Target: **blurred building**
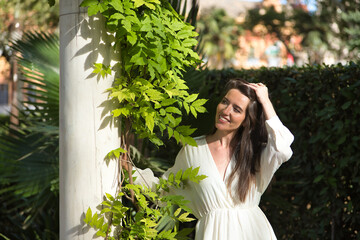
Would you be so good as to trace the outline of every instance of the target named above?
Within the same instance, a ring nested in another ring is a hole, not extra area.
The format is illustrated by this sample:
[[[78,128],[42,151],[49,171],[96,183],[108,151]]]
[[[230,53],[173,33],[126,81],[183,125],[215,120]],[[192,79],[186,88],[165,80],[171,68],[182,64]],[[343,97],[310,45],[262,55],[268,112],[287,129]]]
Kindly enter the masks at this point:
[[[261,25],[256,25],[252,31],[247,30],[238,38],[239,44],[233,64],[233,68],[258,68],[263,66],[268,67],[280,67],[288,65],[289,66],[295,64],[294,53],[297,53],[296,58],[298,65],[302,65],[302,63],[306,62],[306,56],[301,55],[302,51],[301,43],[302,37],[295,34],[290,24],[283,29],[289,37],[286,44],[291,47],[292,51],[291,54],[284,44],[275,36],[277,35],[268,32],[265,26]],[[220,1],[214,0],[199,0],[200,10],[199,15],[206,9],[211,8],[223,8],[229,16],[235,18],[237,23],[241,25],[244,21],[248,10],[256,8],[265,8],[274,7],[275,11],[281,12],[286,6],[281,4],[280,0],[247,1],[245,0],[224,0]],[[291,4],[301,4],[296,0],[292,0]],[[302,9],[307,6],[301,5]]]
[[[222,1],[216,0],[198,0],[200,8],[199,9],[199,13],[201,16],[201,12],[205,9],[208,9],[213,7],[216,8],[221,8],[225,10],[230,17],[236,18],[241,15],[247,12],[247,10],[252,9],[259,6],[261,2],[250,1],[234,0],[220,0]]]
[[[11,101],[12,97],[12,93],[11,74],[11,66],[10,64],[4,56],[1,56],[0,59],[0,114],[7,114],[10,110]]]

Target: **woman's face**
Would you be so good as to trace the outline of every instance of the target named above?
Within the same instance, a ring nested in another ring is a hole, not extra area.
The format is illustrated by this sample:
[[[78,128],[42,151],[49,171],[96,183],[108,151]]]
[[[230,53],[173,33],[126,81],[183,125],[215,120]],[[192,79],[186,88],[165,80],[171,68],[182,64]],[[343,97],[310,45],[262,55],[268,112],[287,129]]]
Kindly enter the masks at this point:
[[[235,133],[239,127],[240,127],[246,116],[246,109],[250,101],[250,99],[244,95],[237,89],[230,89],[219,104],[218,104],[216,112],[215,126],[218,131],[222,131],[225,133]]]

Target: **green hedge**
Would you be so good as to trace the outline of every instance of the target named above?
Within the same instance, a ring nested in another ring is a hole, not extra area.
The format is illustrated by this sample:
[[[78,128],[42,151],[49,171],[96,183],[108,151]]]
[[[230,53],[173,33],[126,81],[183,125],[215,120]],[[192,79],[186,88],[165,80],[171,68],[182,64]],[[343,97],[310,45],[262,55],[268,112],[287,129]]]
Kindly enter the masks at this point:
[[[278,170],[271,186],[261,200],[261,206],[272,225],[279,239],[360,239],[360,189],[359,185],[360,177],[360,129],[359,125],[360,113],[360,66],[354,63],[348,65],[324,66],[310,66],[299,68],[279,68],[252,70],[240,70],[206,71],[198,75],[198,81],[194,82],[194,87],[201,92],[201,97],[209,98],[208,107],[208,114],[203,114],[198,121],[191,120],[193,126],[199,128],[198,135],[206,133],[212,128],[215,108],[218,101],[220,90],[230,78],[240,77],[253,82],[261,81],[267,85],[271,94],[271,99],[280,118],[296,137],[292,145],[293,157]]]

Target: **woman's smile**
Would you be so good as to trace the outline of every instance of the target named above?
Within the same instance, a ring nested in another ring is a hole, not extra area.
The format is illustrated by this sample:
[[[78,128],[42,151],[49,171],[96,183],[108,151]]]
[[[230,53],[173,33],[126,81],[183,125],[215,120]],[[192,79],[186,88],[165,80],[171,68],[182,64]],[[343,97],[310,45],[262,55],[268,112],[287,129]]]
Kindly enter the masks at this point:
[[[225,117],[220,115],[219,117],[219,121],[223,123],[230,122],[230,120],[229,119]]]

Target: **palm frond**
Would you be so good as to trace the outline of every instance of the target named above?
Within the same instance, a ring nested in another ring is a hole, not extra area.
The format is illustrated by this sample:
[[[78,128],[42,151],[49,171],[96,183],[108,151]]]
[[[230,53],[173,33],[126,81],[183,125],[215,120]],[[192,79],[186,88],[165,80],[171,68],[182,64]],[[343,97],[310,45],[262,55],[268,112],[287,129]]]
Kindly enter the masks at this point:
[[[188,1],[186,0],[169,0],[169,2],[175,11],[180,15],[184,17],[185,22],[187,22],[194,26],[196,26],[197,17],[199,10],[199,1],[197,0],[191,0],[191,3],[189,7],[188,6]]]
[[[12,228],[21,231],[28,231],[32,234],[10,234],[2,233],[14,239],[30,239],[40,232],[52,235],[58,231],[58,189],[59,137],[59,42],[58,36],[42,33],[26,33],[23,39],[13,43],[13,49],[19,53],[18,62],[21,73],[19,79],[24,85],[22,90],[25,98],[17,107],[19,113],[15,117],[19,121],[17,125],[2,126],[0,142],[0,198],[6,208],[0,214],[8,214],[6,219],[13,223]]]

